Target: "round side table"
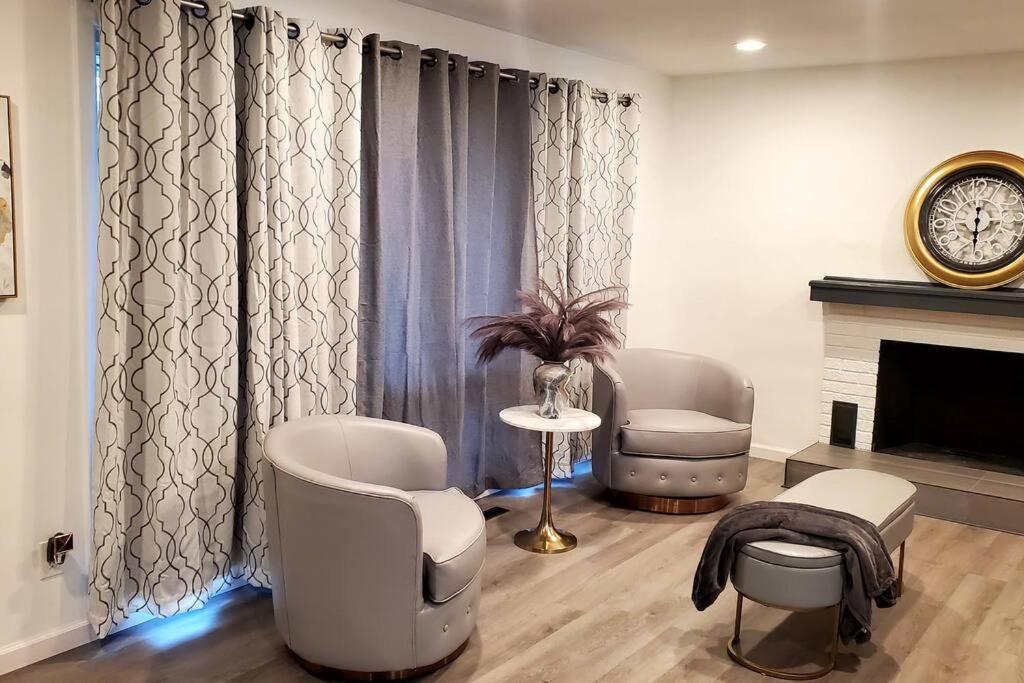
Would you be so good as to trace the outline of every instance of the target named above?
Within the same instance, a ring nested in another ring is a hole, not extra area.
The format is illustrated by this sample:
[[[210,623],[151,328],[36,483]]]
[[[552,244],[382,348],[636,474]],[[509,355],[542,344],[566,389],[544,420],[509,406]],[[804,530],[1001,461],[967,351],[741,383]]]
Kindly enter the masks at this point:
[[[593,430],[600,425],[601,420],[598,415],[581,409],[571,408],[562,411],[560,417],[552,419],[541,417],[537,405],[526,405],[503,409],[498,416],[505,423],[518,428],[545,433],[545,453],[544,464],[545,472],[543,502],[540,520],[537,528],[519,531],[515,537],[515,543],[518,547],[535,553],[550,554],[566,552],[576,547],[577,539],[573,534],[559,530],[554,526],[551,513],[551,483],[553,464],[553,437],[555,432],[584,432]]]

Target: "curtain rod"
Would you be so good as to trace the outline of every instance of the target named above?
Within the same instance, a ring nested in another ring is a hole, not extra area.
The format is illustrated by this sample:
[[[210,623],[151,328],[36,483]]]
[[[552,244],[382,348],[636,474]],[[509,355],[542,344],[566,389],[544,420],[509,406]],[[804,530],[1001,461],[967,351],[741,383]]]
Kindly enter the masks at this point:
[[[191,9],[195,15],[201,18],[206,16],[209,10],[208,5],[201,0],[178,0],[179,5],[183,11]],[[327,42],[338,44],[342,48],[346,46],[349,40],[348,36],[344,34],[339,35],[322,32],[321,39]],[[401,59],[403,54],[401,48],[380,45],[379,49],[381,53],[396,59]],[[518,75],[502,70],[498,73],[501,80],[518,81]],[[605,104],[608,100],[607,92],[595,91],[590,97]],[[426,54],[421,54],[420,58],[422,62],[431,66],[436,65],[436,58]],[[618,103],[628,108],[632,103],[632,98],[626,95],[618,96]],[[296,24],[288,24],[289,37],[297,39],[299,28]],[[236,20],[245,21],[249,18],[244,12],[232,12],[232,18]],[[471,73],[484,73],[485,69],[480,66],[471,64],[467,67]],[[549,80],[547,88],[552,92],[557,92],[559,86],[554,82]],[[530,77],[530,87],[536,89],[540,85],[537,77]],[[455,62],[450,57],[448,61],[450,66],[454,66]]]

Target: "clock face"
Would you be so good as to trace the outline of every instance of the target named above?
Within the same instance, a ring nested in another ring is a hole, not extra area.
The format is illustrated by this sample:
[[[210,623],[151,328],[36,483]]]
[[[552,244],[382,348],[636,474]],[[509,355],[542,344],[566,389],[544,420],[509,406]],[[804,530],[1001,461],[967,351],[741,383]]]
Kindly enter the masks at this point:
[[[922,206],[919,216],[919,229],[925,245],[935,258],[951,268],[963,272],[984,272],[997,269],[1019,257],[1024,251],[1024,179],[1005,169],[993,166],[979,166],[964,169],[945,178],[935,186]]]

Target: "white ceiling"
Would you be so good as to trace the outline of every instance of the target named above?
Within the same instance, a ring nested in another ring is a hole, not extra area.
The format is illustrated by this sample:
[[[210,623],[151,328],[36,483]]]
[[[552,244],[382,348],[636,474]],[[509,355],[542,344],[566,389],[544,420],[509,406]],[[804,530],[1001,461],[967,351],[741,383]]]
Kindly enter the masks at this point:
[[[848,64],[1015,51],[1024,50],[1024,0],[401,0],[401,1],[546,42],[673,75],[821,65]],[[760,53],[742,54],[733,49],[737,40],[756,36],[769,45]]]

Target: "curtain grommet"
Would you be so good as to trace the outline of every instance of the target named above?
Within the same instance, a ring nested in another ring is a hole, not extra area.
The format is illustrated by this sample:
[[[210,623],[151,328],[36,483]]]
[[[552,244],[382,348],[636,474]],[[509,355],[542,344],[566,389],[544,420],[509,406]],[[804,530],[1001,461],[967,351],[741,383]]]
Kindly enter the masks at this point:
[[[598,101],[602,104],[608,104],[609,100],[609,97],[607,93],[606,93],[601,92],[598,98]]]
[[[254,28],[256,21],[256,15],[251,12],[247,12],[243,21],[243,25],[246,29],[251,30]]]
[[[487,74],[487,70],[485,66],[481,65],[476,65],[476,64],[472,66],[476,66],[477,70],[471,70],[471,75],[476,78],[483,78]]]
[[[549,93],[554,94],[559,93],[561,89],[557,81],[549,81],[548,86]]]
[[[342,49],[346,48],[349,43],[349,39],[348,35],[342,32],[337,39],[332,41],[332,45],[338,49]]]
[[[439,62],[438,57],[434,54],[428,54],[429,59],[427,61],[423,62],[424,66],[432,68],[437,66]]]
[[[632,97],[628,96],[623,96],[622,101],[622,105],[626,108],[630,107],[633,103],[633,101]]]
[[[297,24],[293,22],[289,22],[287,25],[287,34],[289,39],[298,39],[301,33],[300,28]]]
[[[210,11],[208,3],[204,0],[195,0],[196,6],[191,7],[190,10],[193,16],[200,19],[208,17]]]
[[[404,49],[400,46],[391,48],[396,52],[390,52],[388,55],[392,60],[397,61],[401,60],[404,56]]]

